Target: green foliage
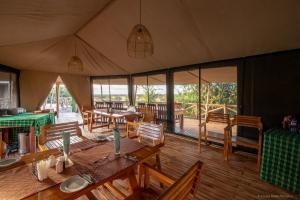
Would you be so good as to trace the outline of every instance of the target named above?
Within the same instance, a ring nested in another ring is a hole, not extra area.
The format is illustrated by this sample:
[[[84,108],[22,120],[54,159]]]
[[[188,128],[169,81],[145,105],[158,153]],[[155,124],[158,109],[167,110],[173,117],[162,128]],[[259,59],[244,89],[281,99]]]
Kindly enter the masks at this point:
[[[148,87],[145,85],[141,86],[143,90],[143,94],[139,99],[139,101],[144,102],[148,102],[148,95],[149,97],[149,103],[151,103],[155,102],[160,101],[160,100],[159,96],[156,92],[155,88],[152,86],[148,86]]]
[[[73,98],[72,97],[71,102],[72,112],[77,112],[78,110],[77,105]]]
[[[208,104],[216,104],[237,105],[237,87],[236,83],[218,83],[214,82],[209,85],[207,84],[201,84],[201,105],[206,104],[208,92],[208,85],[210,89],[209,94]],[[199,91],[199,84],[190,84],[188,85],[183,85],[179,87],[175,95],[175,102],[180,102],[185,110],[185,117],[197,118],[198,114]]]
[[[235,83],[212,83],[210,86],[211,93],[210,96],[209,103],[214,104],[219,104],[236,105],[237,103],[237,84]]]

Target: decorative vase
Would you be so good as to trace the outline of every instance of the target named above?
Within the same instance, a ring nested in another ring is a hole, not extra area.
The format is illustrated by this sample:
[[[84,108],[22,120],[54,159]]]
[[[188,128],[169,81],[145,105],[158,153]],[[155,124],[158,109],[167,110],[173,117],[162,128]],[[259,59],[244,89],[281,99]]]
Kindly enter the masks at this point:
[[[120,136],[119,129],[117,128],[113,128],[114,138],[114,144],[115,150],[115,154],[118,155],[120,154]]]

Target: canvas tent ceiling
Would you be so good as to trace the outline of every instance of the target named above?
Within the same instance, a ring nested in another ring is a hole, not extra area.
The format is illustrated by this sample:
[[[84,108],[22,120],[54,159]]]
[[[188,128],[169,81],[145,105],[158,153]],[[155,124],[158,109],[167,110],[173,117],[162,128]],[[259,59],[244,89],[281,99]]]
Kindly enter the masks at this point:
[[[198,63],[246,56],[298,48],[300,47],[300,13],[300,0],[243,0],[221,1],[199,0],[143,0],[143,13],[142,20],[152,34],[154,43],[154,55],[146,59],[135,59],[127,57],[126,42],[128,35],[132,28],[138,21],[138,0],[62,0],[58,1],[46,0],[3,0],[0,7],[0,63],[21,69],[25,69],[63,73],[77,73],[68,71],[67,64],[74,51],[75,41],[78,47],[78,54],[84,63],[84,70],[81,74],[90,75],[104,75],[127,74]]]

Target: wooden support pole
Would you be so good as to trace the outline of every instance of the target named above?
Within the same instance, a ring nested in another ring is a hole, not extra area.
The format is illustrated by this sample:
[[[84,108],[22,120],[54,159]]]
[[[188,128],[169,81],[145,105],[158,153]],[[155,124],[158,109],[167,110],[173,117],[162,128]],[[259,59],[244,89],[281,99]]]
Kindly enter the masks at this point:
[[[208,107],[210,92],[210,83],[208,83],[207,86],[207,94],[206,98],[205,111],[205,121],[208,113]]]
[[[58,83],[56,83],[56,104],[57,118],[59,117],[59,94],[60,96],[59,88],[60,84]]]

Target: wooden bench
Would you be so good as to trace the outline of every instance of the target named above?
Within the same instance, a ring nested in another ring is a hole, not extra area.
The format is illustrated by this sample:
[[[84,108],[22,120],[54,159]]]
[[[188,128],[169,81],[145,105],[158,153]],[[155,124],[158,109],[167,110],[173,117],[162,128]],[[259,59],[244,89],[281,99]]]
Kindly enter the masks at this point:
[[[74,144],[75,143],[80,142],[86,139],[82,134],[81,130],[77,121],[75,122],[70,122],[66,123],[54,124],[46,125],[41,128],[41,133],[39,137],[39,147],[40,151],[46,151],[44,150],[59,148],[63,146],[63,143],[61,134],[64,132],[70,132],[71,134],[70,144]]]

